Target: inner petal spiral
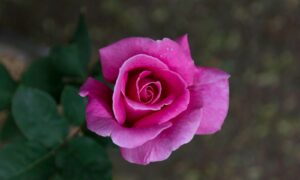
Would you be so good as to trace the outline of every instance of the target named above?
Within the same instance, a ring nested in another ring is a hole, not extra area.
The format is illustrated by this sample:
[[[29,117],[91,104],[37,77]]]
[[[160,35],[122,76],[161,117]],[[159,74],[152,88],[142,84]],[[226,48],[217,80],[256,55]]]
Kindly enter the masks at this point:
[[[139,88],[138,97],[139,97],[139,101],[146,104],[152,104],[158,101],[161,95],[162,88],[161,87],[161,83],[158,81],[154,82],[150,82],[146,83]]]
[[[128,75],[130,76],[128,84],[127,83],[126,93],[131,99],[139,103],[146,104],[153,104],[157,102],[161,99],[162,89],[162,87],[161,82],[152,76],[152,72],[147,70],[143,70],[145,71],[134,72]]]

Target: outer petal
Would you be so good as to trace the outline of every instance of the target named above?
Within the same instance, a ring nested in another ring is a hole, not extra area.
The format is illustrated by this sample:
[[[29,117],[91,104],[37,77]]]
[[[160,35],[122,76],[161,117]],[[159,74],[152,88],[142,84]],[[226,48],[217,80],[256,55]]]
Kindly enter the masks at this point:
[[[88,79],[85,83],[81,88],[80,91],[80,95],[83,97],[88,96],[88,103],[86,109],[86,114],[87,128],[101,136],[110,136],[111,133],[113,129],[115,119],[114,118],[112,114],[112,108],[111,110],[112,102],[112,90],[110,90],[107,86],[92,78],[88,78]]]
[[[111,135],[112,141],[116,144],[121,147],[128,148],[133,148],[141,145],[155,138],[164,130],[172,126],[172,123],[168,122],[169,123],[166,123],[149,127],[141,128],[135,128],[137,127],[129,128],[123,127],[117,124],[115,126]]]
[[[229,103],[229,84],[228,80],[230,75],[218,69],[212,68],[200,67],[195,76],[195,80],[194,87],[198,92],[202,94],[201,98],[202,104],[203,114],[203,118],[199,127],[196,134],[212,134],[220,130],[228,111]]]
[[[187,55],[191,56],[189,43],[188,40],[188,36],[189,35],[185,34],[181,36],[176,39],[176,42],[184,49],[187,54]]]
[[[129,128],[123,127],[117,123],[113,116],[111,108],[112,104],[111,100],[112,96],[112,91],[107,87],[98,81],[90,77],[86,82],[81,88],[80,93],[81,96],[88,96],[88,102],[86,110],[87,127],[90,130],[101,136],[111,136],[114,143],[121,147],[132,148],[141,145],[150,140],[156,137],[165,129],[169,128],[173,123],[165,123],[163,124],[145,128]]]
[[[154,139],[138,147],[129,149],[130,148],[121,148],[121,152],[123,157],[128,161],[132,163],[141,164],[145,165],[151,163],[149,162],[161,161],[166,159],[170,156],[171,152],[177,149],[182,145],[187,143],[191,141],[196,132],[201,120],[202,114],[200,96],[202,95],[192,89],[191,90],[191,97],[193,97],[187,110],[173,120],[173,126],[165,130],[158,136]]]
[[[186,54],[183,48],[179,44],[174,41],[167,38],[160,40],[155,41],[148,38],[135,37],[123,39],[109,46],[103,48],[99,50],[102,68],[103,74],[106,80],[113,82],[117,79],[119,69],[126,60],[135,55],[140,54],[144,54],[152,56],[157,58],[163,62],[172,70],[180,74],[190,86],[193,82],[193,72],[190,71],[194,65],[193,61]]]

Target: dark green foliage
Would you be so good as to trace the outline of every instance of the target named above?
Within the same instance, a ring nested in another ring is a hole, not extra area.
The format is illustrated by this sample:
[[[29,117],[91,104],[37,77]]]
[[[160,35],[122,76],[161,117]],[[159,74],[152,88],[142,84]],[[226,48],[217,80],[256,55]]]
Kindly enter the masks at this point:
[[[50,176],[50,180],[64,180],[61,175],[57,174],[54,174],[51,178]]]
[[[86,75],[86,70],[85,68],[80,61],[79,52],[78,53],[79,48],[78,48],[77,44],[70,44],[66,46],[58,46],[54,47],[51,51],[51,57],[53,66],[61,73],[67,76],[76,76],[85,77]]]
[[[11,102],[11,99],[13,95],[16,85],[16,83],[15,83],[6,69],[1,63],[0,65],[0,110],[7,108],[8,108]]]
[[[72,38],[71,43],[77,44],[78,48],[79,58],[82,63],[83,67],[86,68],[91,58],[91,52],[92,48],[91,46],[91,42],[88,31],[84,16],[82,15],[80,15],[76,30]]]
[[[78,87],[83,83],[87,76],[88,72],[88,66],[91,56],[91,45],[89,36],[83,16],[80,16],[79,22],[74,34],[70,41],[64,45],[59,45],[52,48],[48,56],[35,60],[23,74],[19,87],[13,80],[3,65],[0,65],[0,110],[5,110],[8,114],[3,124],[0,124],[0,168],[0,180],[65,180],[69,179],[76,180],[90,180],[97,179],[106,180],[112,178],[111,171],[111,164],[104,148],[111,144],[110,139],[97,137],[84,127],[86,99],[79,96],[79,91]],[[77,126],[77,132],[69,131],[73,126]],[[76,137],[80,134],[83,137]],[[99,69],[97,74],[100,74]]]
[[[98,59],[97,63],[94,64],[92,70],[91,69],[91,74],[94,78],[103,83],[112,89],[114,89],[114,84],[107,82],[104,78],[102,72],[101,64],[99,60]]]
[[[77,28],[71,41],[69,44],[62,46],[55,46],[55,47],[51,49],[50,55],[52,60],[52,62],[56,69],[66,76],[79,77],[86,77],[87,75],[87,67],[91,57],[91,44],[86,25],[83,16],[80,16],[79,22]]]
[[[19,129],[16,124],[11,114],[9,114],[9,115],[5,121],[2,127],[1,126],[0,135],[0,142],[18,141],[25,140],[25,138],[24,136]]]
[[[64,178],[64,179],[81,180],[100,180],[98,179],[104,180],[111,179],[111,165],[105,151],[101,146],[91,139],[84,137],[79,137],[72,140],[63,151],[60,152],[56,157],[56,164],[60,169]]]
[[[61,91],[63,87],[62,79],[62,75],[54,68],[51,62],[49,57],[45,57],[47,58],[42,58],[35,61],[27,70],[23,76],[22,81],[23,84],[32,87],[45,91],[49,93],[56,98],[59,97]]]
[[[72,125],[80,125],[84,122],[85,118],[85,108],[86,104],[85,99],[79,96],[79,89],[75,88],[71,86],[66,86],[62,92],[61,101],[63,107],[63,111],[66,118]]]
[[[33,140],[41,143],[46,146],[52,146],[61,142],[67,133],[67,125],[65,120],[60,117],[57,110],[55,101],[46,93],[39,90],[27,87],[21,86],[17,91],[13,99],[12,111],[15,119],[16,123],[20,129],[29,140]]]
[[[46,178],[53,173],[54,169],[54,162],[50,152],[40,144],[32,142],[19,142],[15,143],[5,146],[0,152],[0,179],[6,180],[38,180]]]

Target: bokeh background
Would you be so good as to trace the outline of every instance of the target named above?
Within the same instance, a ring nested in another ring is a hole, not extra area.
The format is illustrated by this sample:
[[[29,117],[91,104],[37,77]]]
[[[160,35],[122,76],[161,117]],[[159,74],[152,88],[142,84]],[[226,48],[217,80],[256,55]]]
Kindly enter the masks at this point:
[[[46,54],[52,45],[65,42],[73,32],[80,12],[85,12],[86,18],[93,43],[94,52],[93,60],[98,61],[97,49],[117,40],[129,36],[144,36],[160,39],[164,37],[175,38],[185,33],[189,35],[193,58],[198,65],[215,66],[225,70],[231,74],[230,85],[231,89],[230,108],[229,114],[221,131],[211,136],[196,136],[192,142],[175,151],[168,160],[146,166],[131,165],[122,159],[117,149],[110,148],[110,157],[113,162],[113,176],[115,180],[163,180],[167,179],[178,180],[209,180],[213,179],[228,180],[262,179],[281,180],[292,180],[300,178],[300,64],[300,0],[241,0],[237,1],[227,0],[220,1],[216,0],[128,0],[124,1],[114,0],[91,0],[87,1],[71,0],[54,1],[50,0],[0,0],[0,59],[10,71],[14,78],[18,79],[26,67],[37,57]],[[0,112],[0,127],[1,119],[5,116],[5,112]]]

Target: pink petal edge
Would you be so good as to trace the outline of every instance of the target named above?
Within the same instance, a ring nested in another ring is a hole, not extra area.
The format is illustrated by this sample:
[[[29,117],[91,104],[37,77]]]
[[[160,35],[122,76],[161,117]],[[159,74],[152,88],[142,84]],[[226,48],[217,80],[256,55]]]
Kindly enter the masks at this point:
[[[215,68],[199,67],[197,72],[195,76],[195,80],[194,87],[198,92],[202,94],[202,101],[203,119],[196,133],[200,135],[208,134],[212,134],[220,130],[227,115],[229,106],[229,79],[230,75],[225,72]]]
[[[167,38],[160,40],[155,41],[149,38],[137,37],[132,37],[130,38],[126,38],[119,41],[103,48],[99,49],[100,60],[102,67],[102,71],[105,79],[110,82],[114,82],[117,78],[119,69],[125,61],[134,56],[138,54],[143,54],[151,56],[157,58],[168,66],[172,70],[176,72],[182,76],[190,86],[193,82],[193,72],[189,71],[194,67],[194,63],[190,56],[188,56],[183,48],[179,44],[172,40]]]
[[[179,37],[175,40],[185,51],[190,57],[191,55],[190,48],[188,38],[188,34],[185,34]]]

